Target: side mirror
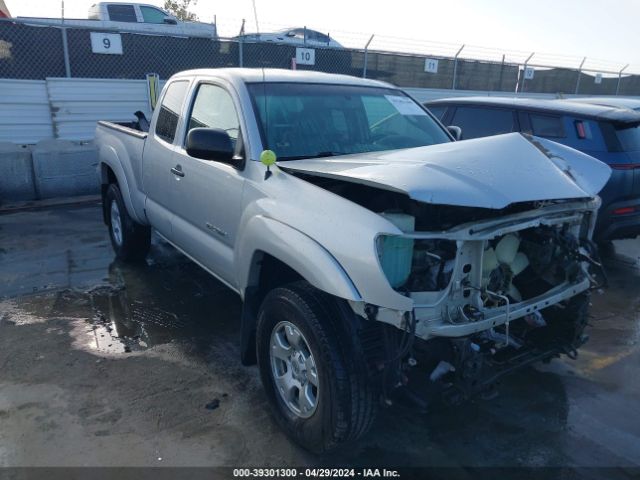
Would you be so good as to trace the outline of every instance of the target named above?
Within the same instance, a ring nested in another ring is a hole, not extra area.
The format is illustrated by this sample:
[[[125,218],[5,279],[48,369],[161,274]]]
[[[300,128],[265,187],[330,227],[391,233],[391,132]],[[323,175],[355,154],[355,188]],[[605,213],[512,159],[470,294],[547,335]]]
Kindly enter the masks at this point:
[[[456,126],[448,126],[447,129],[449,133],[453,136],[456,141],[458,141],[462,139],[462,130],[460,127]]]
[[[228,133],[222,129],[212,128],[192,128],[187,135],[186,148],[187,154],[195,158],[229,163],[233,160],[234,154],[234,147],[231,139]]]
[[[173,25],[177,25],[177,20],[171,17],[166,17],[163,19],[163,23],[166,24]]]
[[[297,34],[293,31],[289,31],[284,35],[287,37],[295,37],[296,35]]]

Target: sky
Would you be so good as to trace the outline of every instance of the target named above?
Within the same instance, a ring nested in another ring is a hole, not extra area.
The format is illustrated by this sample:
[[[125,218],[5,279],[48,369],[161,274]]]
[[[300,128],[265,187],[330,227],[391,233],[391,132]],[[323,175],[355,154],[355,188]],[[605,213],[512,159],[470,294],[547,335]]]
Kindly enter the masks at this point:
[[[466,44],[465,53],[480,53],[485,46],[487,53],[507,53],[507,60],[527,57],[529,52],[536,52],[534,59],[540,62],[552,60],[568,66],[578,66],[583,56],[588,58],[585,66],[598,69],[617,70],[630,63],[629,70],[640,71],[640,28],[640,0],[538,0],[526,2],[510,0],[459,0],[447,2],[427,0],[420,1],[396,0],[392,2],[329,0],[304,1],[294,0],[255,0],[260,31],[268,31],[287,26],[305,26],[327,33],[348,46],[364,45],[371,34],[376,34],[371,46],[397,50],[416,50],[407,39],[429,42],[429,48],[437,49],[436,41],[442,43],[440,55],[456,51],[456,45]],[[192,9],[204,21],[212,21],[215,14],[221,36],[237,35],[243,18],[247,20],[246,31],[256,31],[252,0],[238,0],[226,1],[200,0]],[[4,0],[13,16],[60,17],[60,0]],[[97,0],[65,0],[65,18],[86,18],[87,10]],[[146,3],[162,6],[164,0],[146,0]]]

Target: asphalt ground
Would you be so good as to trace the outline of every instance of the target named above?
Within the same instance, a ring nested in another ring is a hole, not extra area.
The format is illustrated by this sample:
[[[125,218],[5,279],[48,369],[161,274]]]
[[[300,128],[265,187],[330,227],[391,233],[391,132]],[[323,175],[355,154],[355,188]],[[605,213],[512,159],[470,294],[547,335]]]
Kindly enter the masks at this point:
[[[0,467],[67,466],[219,466],[248,467],[389,465],[399,467],[446,467],[450,473],[492,467],[567,467],[582,470],[586,477],[634,476],[640,472],[640,325],[637,317],[640,306],[639,241],[617,241],[603,253],[611,288],[593,296],[588,341],[576,360],[563,358],[522,370],[501,382],[498,396],[424,414],[395,406],[383,411],[369,434],[357,444],[327,456],[314,456],[293,445],[273,422],[255,367],[240,365],[238,328],[241,305],[239,297],[161,240],[154,239],[151,253],[145,265],[129,266],[115,261],[98,203],[91,201],[80,205],[55,205],[44,208],[18,209],[0,214]]]

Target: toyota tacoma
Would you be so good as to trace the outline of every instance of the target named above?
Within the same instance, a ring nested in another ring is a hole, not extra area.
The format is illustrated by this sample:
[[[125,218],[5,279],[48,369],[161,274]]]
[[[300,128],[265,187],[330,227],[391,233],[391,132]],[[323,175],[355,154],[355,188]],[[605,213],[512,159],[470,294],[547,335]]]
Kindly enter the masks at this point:
[[[500,377],[524,366],[565,354],[573,357],[584,342],[590,291],[602,282],[601,266],[591,239],[600,201],[597,195],[610,176],[610,167],[585,154],[547,140],[515,133],[457,143],[458,128],[442,126],[431,113],[401,90],[384,82],[313,72],[260,69],[211,69],[182,72],[168,79],[152,118],[126,124],[99,122],[96,133],[102,181],[103,213],[117,258],[137,262],[149,253],[151,229],[242,297],[243,309],[238,325],[243,364],[258,364],[267,399],[280,425],[292,439],[311,451],[323,452],[364,435],[380,406],[404,400],[423,406],[442,401],[458,403],[492,387]]]

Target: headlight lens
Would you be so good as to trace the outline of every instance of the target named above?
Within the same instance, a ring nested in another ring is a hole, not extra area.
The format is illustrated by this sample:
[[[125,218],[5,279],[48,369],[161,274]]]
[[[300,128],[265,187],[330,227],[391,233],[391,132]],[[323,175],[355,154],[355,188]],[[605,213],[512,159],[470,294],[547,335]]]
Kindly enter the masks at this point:
[[[376,239],[378,255],[381,267],[392,288],[397,288],[403,285],[408,279],[411,272],[413,253],[414,240],[397,236],[381,235]]]

